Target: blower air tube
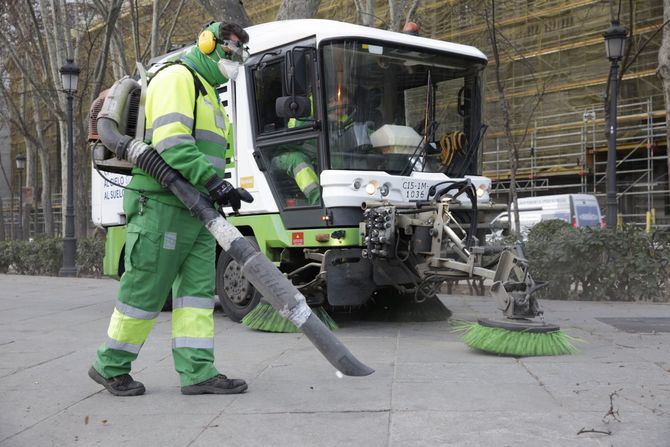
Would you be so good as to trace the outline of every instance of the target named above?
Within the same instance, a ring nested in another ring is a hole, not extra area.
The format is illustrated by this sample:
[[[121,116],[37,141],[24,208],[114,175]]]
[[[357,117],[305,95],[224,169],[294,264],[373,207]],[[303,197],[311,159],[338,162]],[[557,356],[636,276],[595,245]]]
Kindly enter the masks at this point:
[[[98,132],[104,145],[115,153],[118,158],[127,160],[146,171],[172,192],[205,226],[212,234],[223,249],[242,266],[244,275],[275,309],[299,328],[330,363],[342,374],[350,376],[367,376],[375,371],[359,361],[311,311],[304,297],[270,260],[255,249],[234,226],[227,222],[223,217],[202,194],[176,171],[169,166],[151,146],[122,134],[118,131],[118,123],[109,111],[110,107],[103,106],[103,110],[108,110],[106,115],[100,114],[97,123]]]

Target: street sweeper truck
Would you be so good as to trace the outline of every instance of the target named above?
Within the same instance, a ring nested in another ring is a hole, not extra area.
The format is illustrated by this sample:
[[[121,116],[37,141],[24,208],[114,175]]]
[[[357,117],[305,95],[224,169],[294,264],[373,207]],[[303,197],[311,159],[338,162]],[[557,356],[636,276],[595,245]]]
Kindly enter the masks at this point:
[[[488,58],[476,48],[422,37],[325,20],[294,20],[268,23],[249,27],[249,56],[235,80],[218,89],[229,116],[231,144],[226,153],[226,180],[251,192],[254,203],[244,203],[237,214],[225,208],[226,219],[302,293],[310,306],[355,307],[364,305],[373,295],[396,294],[416,304],[434,296],[445,281],[491,280],[493,301],[502,312],[501,318],[482,320],[466,329],[560,336],[559,327],[543,322],[542,309],[532,293],[541,286],[529,276],[527,263],[518,247],[484,245],[489,221],[507,207],[493,203],[489,196],[490,179],[477,175],[486,123],[482,123],[483,72]],[[93,221],[108,230],[104,273],[116,275],[122,274],[125,234],[122,201],[129,165],[115,156],[93,134]],[[240,263],[224,247],[217,255],[216,291],[227,316],[238,322],[264,306],[264,291],[249,281]],[[121,116],[120,131],[145,141],[142,101],[147,80],[164,63],[178,59],[184,48],[159,58],[128,94],[130,107]]]

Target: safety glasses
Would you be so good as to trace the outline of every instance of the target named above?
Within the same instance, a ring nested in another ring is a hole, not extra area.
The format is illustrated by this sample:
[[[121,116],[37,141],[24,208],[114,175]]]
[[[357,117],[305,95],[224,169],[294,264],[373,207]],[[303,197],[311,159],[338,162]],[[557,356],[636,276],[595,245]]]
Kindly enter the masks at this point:
[[[229,57],[233,61],[244,63],[248,59],[249,55],[248,47],[245,46],[242,42],[238,41],[216,39],[223,50]]]

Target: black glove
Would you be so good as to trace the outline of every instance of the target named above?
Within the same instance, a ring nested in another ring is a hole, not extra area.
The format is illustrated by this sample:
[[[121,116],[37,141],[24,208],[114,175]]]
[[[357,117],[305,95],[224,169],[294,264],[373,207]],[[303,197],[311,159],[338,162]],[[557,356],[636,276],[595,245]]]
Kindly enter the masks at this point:
[[[217,175],[213,175],[205,184],[206,187],[212,200],[222,206],[231,206],[235,214],[239,209],[242,201],[249,203],[253,202],[253,198],[250,193],[243,188],[235,188],[228,182]]]

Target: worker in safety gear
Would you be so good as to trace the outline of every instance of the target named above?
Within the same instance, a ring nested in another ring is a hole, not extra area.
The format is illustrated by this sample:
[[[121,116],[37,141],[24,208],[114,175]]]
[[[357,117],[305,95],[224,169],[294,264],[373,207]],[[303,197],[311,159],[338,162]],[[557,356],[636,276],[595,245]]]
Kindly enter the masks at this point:
[[[306,198],[310,205],[315,205],[319,204],[321,197],[321,191],[319,183],[319,178],[314,168],[317,152],[316,146],[309,140],[300,144],[288,144],[280,146],[278,153],[272,157],[272,168],[284,172],[293,179],[298,187]],[[293,118],[289,119],[287,127],[290,129],[307,125],[314,120],[313,115],[313,96],[309,96],[312,112],[307,118]]]
[[[97,350],[97,357],[88,375],[114,395],[129,396],[144,394],[145,386],[130,377],[131,362],[136,359],[171,291],[173,300],[172,325],[172,350],[175,369],[179,374],[182,394],[226,394],[241,393],[247,389],[246,381],[239,379],[230,379],[219,373],[214,364],[214,325],[213,320],[216,242],[213,237],[179,200],[140,168],[134,168],[132,180],[124,197],[124,209],[127,220],[127,236],[125,248],[125,271],[121,278],[118,299],[110,321],[106,342]],[[253,201],[248,192],[223,180],[230,132],[225,111],[214,87],[236,78],[240,63],[244,60],[248,34],[238,25],[211,22],[199,35],[198,44],[188,51],[180,61],[160,70],[148,85],[146,104],[146,138],[166,162],[203,193],[208,194],[216,206],[230,206],[237,212],[242,201]]]
[[[308,141],[300,145],[291,144],[283,145],[280,150],[272,159],[273,168],[283,171],[295,181],[311,206],[319,203],[321,198],[321,190],[319,182],[319,177],[314,168],[317,150],[315,146]],[[328,99],[327,110],[329,122],[341,125],[350,122],[350,117],[346,113],[349,108],[348,95],[341,89],[339,95],[334,94]],[[301,127],[310,123],[314,120],[313,111],[308,118],[291,118],[288,122],[288,128]],[[310,103],[313,109],[313,98],[310,94]]]

